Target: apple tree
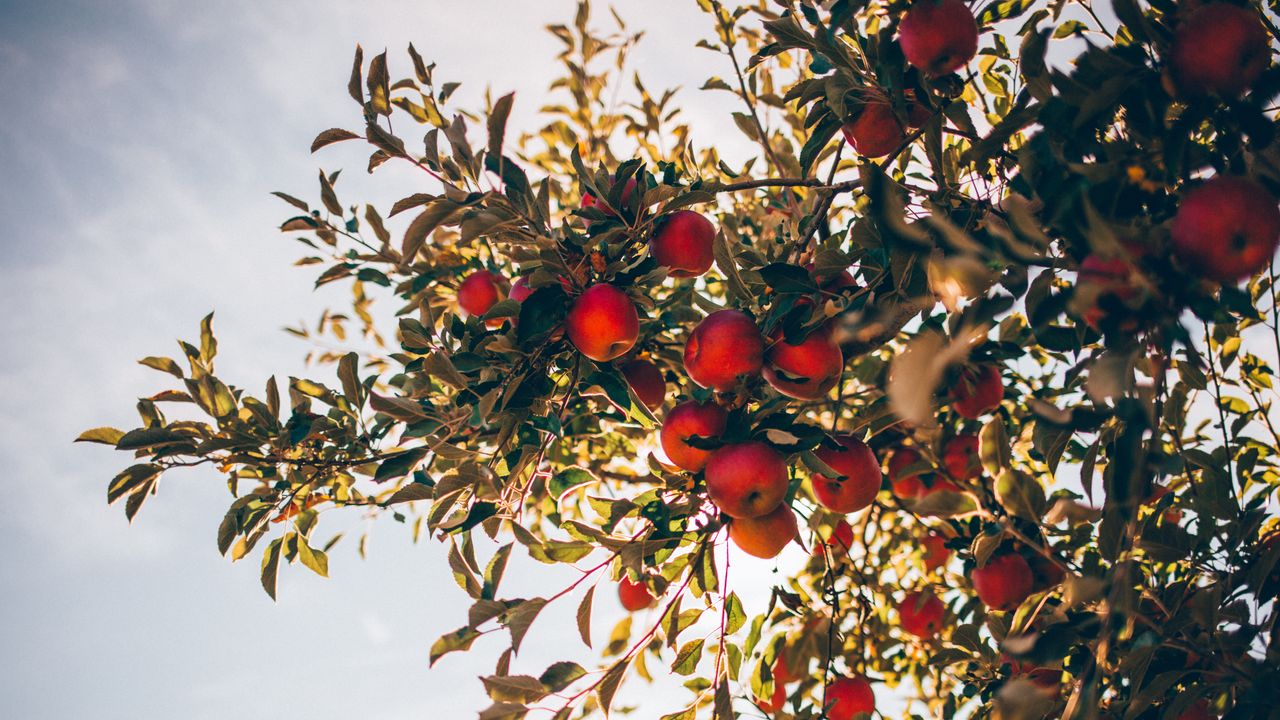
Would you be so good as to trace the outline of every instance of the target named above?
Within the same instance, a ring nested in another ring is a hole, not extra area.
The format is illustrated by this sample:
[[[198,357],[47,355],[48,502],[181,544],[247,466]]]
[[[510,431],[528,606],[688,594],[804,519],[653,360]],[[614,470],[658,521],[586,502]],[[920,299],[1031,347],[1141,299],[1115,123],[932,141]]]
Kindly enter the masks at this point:
[[[607,716],[620,685],[674,672],[688,693],[649,701],[636,715],[669,720],[746,717],[851,720],[902,696],[912,717],[1245,718],[1280,717],[1280,591],[1274,367],[1280,348],[1273,256],[1280,236],[1274,6],[1248,2],[965,0],[759,0],[741,5],[695,0],[707,16],[706,64],[719,74],[692,79],[737,104],[720,131],[743,134],[759,151],[736,165],[683,123],[676,90],[656,91],[624,63],[638,40],[615,13],[601,32],[584,0],[571,23],[548,28],[564,46],[539,128],[509,129],[512,94],[457,108],[450,83],[411,46],[402,60],[356,54],[348,91],[358,110],[351,128],[321,131],[311,151],[339,142],[369,144],[368,173],[396,163],[420,174],[421,184],[390,207],[340,200],[338,172],[320,172],[318,204],[277,192],[293,211],[280,228],[298,240],[318,285],[348,285],[353,302],[296,333],[317,341],[318,378],[269,379],[259,392],[218,376],[211,315],[178,357],[140,361],[172,377],[166,389],[138,401],[139,427],[89,429],[79,440],[108,444],[135,457],[107,488],[132,519],[168,473],[203,464],[224,475],[231,500],[217,528],[218,549],[233,560],[260,556],[262,586],[274,597],[285,564],[327,575],[334,538],[321,534],[329,514],[390,514],[439,544],[472,610],[431,648],[432,662],[500,629],[511,641],[482,682],[493,702],[482,719]],[[532,669],[519,661],[522,639],[546,606],[573,604],[588,644],[593,605],[611,601],[630,610],[590,668],[568,660]],[[785,565],[763,613],[746,613],[730,571],[735,554],[771,558],[795,544],[808,560]],[[505,595],[500,584],[512,552],[578,569],[573,582],[528,598]]]

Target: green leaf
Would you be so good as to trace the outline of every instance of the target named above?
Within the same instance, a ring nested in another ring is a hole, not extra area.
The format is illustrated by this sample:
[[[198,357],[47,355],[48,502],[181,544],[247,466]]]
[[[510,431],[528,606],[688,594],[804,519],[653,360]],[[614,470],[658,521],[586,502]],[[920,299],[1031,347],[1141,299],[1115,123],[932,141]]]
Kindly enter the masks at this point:
[[[591,586],[587,591],[581,601],[577,610],[576,617],[576,623],[580,636],[584,643],[588,648],[592,648],[592,644],[590,634],[590,620],[595,586]]]
[[[339,142],[354,139],[358,139],[362,136],[347,130],[338,128],[333,128],[322,131],[318,134],[311,145],[311,152],[313,153],[326,146]],[[305,212],[307,207],[300,208]]]
[[[260,578],[262,587],[274,601],[276,597],[277,579],[280,561],[283,548],[283,538],[277,538],[271,542],[264,552]]]
[[[433,666],[435,662],[445,655],[452,652],[469,650],[474,641],[480,636],[480,632],[468,626],[460,628],[441,637],[432,645],[429,655],[429,665]]]
[[[107,500],[111,504],[124,497],[148,488],[148,482],[160,474],[163,470],[162,466],[151,464],[136,464],[117,474],[108,487]]]
[[[672,672],[686,676],[692,674],[696,669],[701,658],[704,644],[704,639],[699,638],[688,642],[681,647],[671,667]]]
[[[74,442],[91,442],[115,446],[119,443],[120,439],[124,436],[124,432],[114,428],[104,426],[84,431],[78,436]]]
[[[322,577],[328,577],[328,559],[326,554],[322,550],[311,548],[307,543],[305,539],[300,538],[298,543],[299,557],[303,565]]]
[[[526,600],[509,612],[504,623],[510,633],[512,641],[511,647],[513,651],[518,653],[521,644],[530,626],[547,603],[546,599],[538,598]]]
[[[538,680],[553,692],[560,692],[587,673],[585,669],[577,663],[565,661],[553,663],[539,676]]]
[[[491,157],[501,158],[506,124],[511,110],[514,98],[514,93],[509,93],[496,100],[488,119],[488,152]]]
[[[184,379],[185,376],[180,366],[172,359],[165,357],[146,357],[139,361],[139,364],[168,373],[179,379]]]

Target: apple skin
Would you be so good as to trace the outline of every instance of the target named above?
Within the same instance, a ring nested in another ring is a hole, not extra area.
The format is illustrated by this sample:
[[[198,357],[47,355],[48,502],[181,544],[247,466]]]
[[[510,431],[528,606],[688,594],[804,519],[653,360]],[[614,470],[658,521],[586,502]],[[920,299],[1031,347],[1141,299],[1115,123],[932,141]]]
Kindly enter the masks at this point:
[[[952,389],[952,407],[961,417],[972,420],[978,418],[999,406],[1003,398],[1004,385],[999,368],[991,363],[978,366],[966,368],[961,371],[959,380]]]
[[[897,497],[904,500],[916,499],[924,493],[925,487],[922,480],[922,472],[914,471],[908,474],[907,468],[921,461],[922,457],[918,451],[908,447],[900,447],[893,450],[889,456],[887,464],[888,475],[890,479],[893,494]]]
[[[975,591],[981,601],[989,608],[995,610],[1009,610],[1015,608],[1032,593],[1033,575],[1027,561],[1020,555],[1013,552],[988,559],[987,564],[972,571],[971,580]]]
[[[686,442],[692,436],[716,438],[723,434],[727,421],[727,412],[714,403],[702,404],[690,401],[675,406],[667,415],[660,430],[660,442],[667,457],[675,465],[689,472],[699,472],[704,468],[711,451],[693,447]]]
[[[724,391],[732,389],[740,377],[752,377],[760,374],[763,364],[764,340],[754,321],[743,312],[727,309],[711,313],[696,326],[688,338],[684,352],[684,361],[687,374],[699,386]]]
[[[1100,305],[1099,300],[1104,297],[1111,296],[1123,302],[1136,298],[1138,290],[1131,280],[1136,269],[1131,262],[1122,258],[1105,258],[1091,253],[1082,260],[1078,271],[1076,297],[1086,305],[1080,312],[1081,317],[1093,330],[1099,330],[1102,321],[1106,316],[1106,312]]]
[[[764,712],[768,714],[774,714],[780,711],[785,704],[787,693],[785,689],[785,684],[796,678],[791,678],[786,664],[784,655],[780,652],[773,667],[772,672],[775,691],[768,701],[757,699],[756,705]]]
[[[906,136],[904,128],[889,102],[882,98],[876,98],[866,103],[857,117],[842,126],[841,130],[844,137],[855,152],[867,158],[879,158],[887,156],[903,144]]]
[[[873,714],[875,710],[875,696],[870,684],[865,678],[858,676],[838,678],[827,687],[825,695],[828,705],[825,717],[829,720],[851,720],[860,713]]]
[[[825,397],[837,383],[843,370],[844,360],[841,349],[835,342],[831,331],[824,326],[813,330],[799,345],[786,342],[780,331],[774,334],[772,343],[766,352],[762,373],[766,381],[783,395],[802,400],[816,400]]]
[[[1063,672],[1060,668],[1037,666],[1032,663],[1019,661],[1006,654],[1002,654],[1002,661],[1009,664],[1011,668],[1011,677],[1024,677],[1039,687],[1051,692],[1055,698],[1059,696],[1061,691],[1062,677]]]
[[[789,480],[787,465],[783,456],[767,444],[757,441],[722,446],[713,451],[707,461],[704,472],[708,494],[713,503],[725,514],[736,519],[759,517],[771,512],[781,504],[787,492]]]
[[[872,504],[882,485],[882,475],[879,461],[874,452],[858,438],[851,436],[842,436],[836,439],[839,449],[822,446],[815,451],[816,457],[843,476],[843,480],[814,473],[811,479],[815,496],[819,503],[833,512],[846,514],[858,511]]]
[[[899,26],[899,40],[906,60],[928,77],[937,77],[954,72],[969,62],[976,54],[978,43],[978,27],[972,11],[962,0],[916,0],[903,18]]]
[[[602,362],[614,359],[630,351],[635,344],[639,330],[638,314],[634,304],[623,290],[608,284],[597,284],[588,288],[574,301],[566,320],[566,330],[569,338],[582,354],[591,359]]]
[[[1230,98],[1237,97],[1256,82],[1270,62],[1270,52],[1267,33],[1255,11],[1226,3],[1214,3],[1202,6],[1181,20],[1176,28],[1170,52],[1169,63],[1177,89],[1191,96],[1213,94]]]
[[[1250,178],[1235,176],[1217,176],[1188,192],[1183,199],[1171,227],[1171,237],[1175,252],[1182,257],[1189,270],[1221,283],[1235,283],[1265,268],[1273,256],[1280,238],[1280,212],[1275,199],[1267,189]]]
[[[955,479],[963,482],[975,480],[982,475],[982,467],[979,456],[979,436],[969,433],[956,435],[943,446],[943,461],[948,473]]]
[[[847,554],[854,542],[854,535],[852,526],[842,518],[836,524],[832,530],[830,535],[825,541],[821,540],[814,545],[813,552],[814,556],[822,556],[824,547],[834,556],[842,556]]]
[[[682,210],[667,217],[649,242],[650,254],[659,264],[668,268],[668,273],[671,277],[682,278],[696,277],[706,272],[713,263],[713,244],[716,232],[715,227],[706,217],[694,211]]]
[[[1178,720],[1216,720],[1216,716],[1211,712],[1209,704],[1206,700],[1202,699],[1192,704],[1189,708],[1179,715]]]
[[[584,192],[580,202],[580,207],[585,208],[589,208],[598,206],[601,211],[610,216],[617,217],[615,210],[604,204],[597,202],[596,198],[589,193]],[[621,204],[625,206],[629,203],[631,196],[637,185],[636,179],[633,176],[626,181],[621,198]],[[592,221],[588,220],[584,218],[584,225],[589,228]]]
[[[512,285],[508,297],[511,299],[521,303],[531,295],[533,291],[529,285],[527,277],[521,276]]]
[[[772,511],[759,517],[735,519],[728,526],[729,536],[738,547],[748,554],[761,559],[770,559],[775,557],[798,535],[798,526],[794,511],[785,503],[781,503]]]
[[[624,609],[630,612],[635,612],[650,607],[656,599],[643,582],[633,582],[625,575],[619,580],[618,587],[619,599]]]
[[[1032,592],[1040,592],[1061,585],[1065,579],[1065,571],[1057,564],[1038,552],[1030,552],[1026,559],[1028,565],[1032,572]]]
[[[468,275],[458,287],[457,296],[459,305],[469,316],[482,317],[495,304],[505,297],[509,285],[506,278],[486,270],[479,270]],[[500,327],[506,318],[495,318],[485,322],[490,327]]]
[[[666,393],[666,382],[659,368],[648,360],[636,359],[622,366],[621,371],[628,383],[646,407],[653,411],[661,407],[665,399]]]
[[[936,570],[944,566],[950,557],[951,551],[946,545],[946,538],[935,533],[929,533],[922,539],[921,544],[924,550],[923,559],[926,570]]]
[[[906,595],[904,599],[898,606],[900,625],[906,631],[922,639],[936,638],[941,630],[946,609],[944,603],[930,591],[914,591]]]

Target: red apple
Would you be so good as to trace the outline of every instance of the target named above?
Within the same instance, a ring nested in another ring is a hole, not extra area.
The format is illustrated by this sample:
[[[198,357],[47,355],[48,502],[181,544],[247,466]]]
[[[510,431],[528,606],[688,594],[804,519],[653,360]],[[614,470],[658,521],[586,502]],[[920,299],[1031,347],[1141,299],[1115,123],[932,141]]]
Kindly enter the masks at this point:
[[[785,704],[787,693],[785,689],[785,684],[793,679],[789,675],[784,656],[780,649],[772,671],[774,690],[772,697],[768,701],[757,699],[756,705],[765,713],[772,714],[779,712]]]
[[[654,603],[655,598],[645,583],[641,582],[634,582],[624,575],[619,581],[618,588],[619,598],[622,605],[628,612],[635,612],[649,607]]]
[[[670,276],[680,278],[699,276],[706,272],[713,263],[713,243],[716,232],[714,225],[706,218],[697,212],[683,210],[672,214],[662,222],[650,242],[650,254],[659,264],[668,268]]]
[[[635,306],[625,292],[610,284],[596,284],[587,289],[574,302],[565,321],[568,337],[583,355],[597,361],[608,361],[620,356],[631,350],[637,340],[639,328],[638,314]]]
[[[974,589],[980,600],[988,607],[994,610],[1009,610],[1015,608],[1032,593],[1033,579],[1032,571],[1024,558],[1015,552],[990,558],[986,564],[972,571],[971,578]]]
[[[900,624],[905,631],[924,639],[936,637],[941,629],[946,608],[943,602],[930,591],[914,591],[906,595],[904,599],[898,606]]]
[[[1040,592],[1060,585],[1065,579],[1065,572],[1060,565],[1039,553],[1029,551],[1026,560],[1032,574],[1032,592]]]
[[[1235,282],[1250,276],[1266,267],[1271,260],[1280,241],[1280,212],[1276,200],[1266,188],[1250,178],[1234,176],[1218,176],[1187,192],[1170,227],[1174,250],[1182,257],[1190,271],[1223,283]]]
[[[1211,707],[1206,699],[1200,699],[1195,702],[1179,715],[1178,720],[1216,720],[1216,716],[1211,711]]]
[[[978,27],[972,11],[962,0],[915,0],[899,24],[899,39],[906,61],[931,78],[957,71],[971,60],[976,53],[978,44]]]
[[[1185,17],[1178,24],[1170,50],[1170,65],[1177,88],[1190,95],[1215,94],[1226,97],[1237,97],[1257,81],[1271,61],[1268,35],[1255,11],[1223,2],[1214,2],[1202,6]]]
[[[952,408],[962,417],[968,419],[976,419],[999,406],[1003,398],[1003,381],[998,366],[991,364],[986,364],[974,367],[968,367],[961,370],[958,382],[952,389]]]
[[[533,293],[533,289],[529,286],[527,277],[522,276],[517,279],[512,286],[509,294],[509,298],[518,302],[522,302]]]
[[[869,682],[860,675],[835,679],[826,689],[825,697],[828,704],[825,717],[829,720],[851,720],[861,713],[869,716],[875,712],[875,700],[874,693]]]
[[[822,555],[824,546],[834,556],[846,555],[853,544],[854,540],[853,527],[846,521],[842,519],[837,522],[828,538],[815,544],[813,550],[814,555]]]
[[[684,359],[687,375],[700,386],[725,391],[731,390],[741,377],[751,377],[759,374],[763,365],[764,341],[753,319],[740,311],[727,309],[711,313],[698,324],[688,338],[684,353]]]
[[[867,507],[873,502],[881,487],[882,477],[879,461],[874,452],[858,438],[851,436],[837,437],[838,449],[821,446],[815,452],[816,457],[842,475],[843,479],[830,477],[817,473],[812,474],[812,485],[816,498],[821,505],[836,513],[851,513]]]
[[[929,533],[922,539],[921,544],[924,550],[923,559],[926,570],[937,570],[945,565],[952,551],[946,546],[946,538],[935,533]]]
[[[1002,654],[1002,660],[1010,665],[1012,677],[1024,677],[1042,689],[1049,691],[1056,697],[1061,693],[1062,670],[1058,668],[1035,665],[1031,663],[1018,661],[1007,654]]]
[[[646,407],[652,411],[661,407],[666,395],[666,382],[659,368],[648,360],[637,359],[625,364],[621,370],[626,380]]]
[[[756,518],[771,512],[781,504],[787,492],[789,480],[787,465],[782,455],[764,442],[752,441],[724,446],[712,452],[705,465],[705,477],[708,494],[713,503],[724,513],[734,518]]]
[[[900,447],[893,450],[889,456],[887,467],[893,494],[901,499],[908,500],[918,498],[924,493],[925,487],[922,479],[923,471],[906,469],[922,461],[922,457],[918,451],[908,447]]]
[[[863,105],[861,110],[855,118],[842,126],[842,132],[845,138],[854,151],[867,158],[878,158],[887,156],[897,149],[904,141],[906,136],[903,126],[889,102],[883,98],[874,98]]]
[[[1098,255],[1090,254],[1081,261],[1077,279],[1076,300],[1080,305],[1077,311],[1086,324],[1097,331],[1106,314],[1099,302],[1103,297],[1112,297],[1121,302],[1133,299],[1139,293],[1131,278],[1136,271],[1132,263],[1122,258],[1104,258]]]
[[[948,473],[958,481],[970,481],[975,480],[982,474],[982,467],[979,455],[979,439],[977,435],[967,433],[958,435],[950,440],[944,445],[943,454],[943,461]]]
[[[482,317],[496,303],[503,299],[508,287],[508,282],[504,277],[486,270],[480,270],[472,273],[458,286],[457,295],[459,305],[469,316]],[[485,323],[491,327],[500,327],[506,318],[495,318]]]
[[[793,511],[786,503],[781,503],[773,511],[758,517],[734,519],[729,525],[729,536],[738,547],[748,554],[758,558],[769,559],[777,556],[796,536],[798,532],[797,520]]]
[[[593,195],[584,192],[580,203],[580,207],[585,208],[595,207],[599,204],[601,211],[610,216],[616,217],[617,214],[614,209],[603,203],[599,203]],[[625,206],[629,203],[631,196],[637,185],[636,179],[633,176],[626,181],[621,198],[621,204]],[[591,221],[584,218],[584,225],[590,227]]]
[[[703,404],[690,401],[676,406],[668,413],[660,430],[660,439],[664,452],[672,463],[688,472],[700,472],[704,467],[712,451],[695,448],[687,443],[690,437],[718,438],[724,431],[727,421],[727,413],[722,407],[711,403]]]
[[[831,331],[824,326],[811,331],[807,337],[798,344],[787,343],[780,331],[774,334],[772,343],[765,354],[765,362],[762,372],[765,380],[783,395],[801,400],[815,400],[823,398],[836,384],[840,377],[844,363],[842,351],[835,342]]]

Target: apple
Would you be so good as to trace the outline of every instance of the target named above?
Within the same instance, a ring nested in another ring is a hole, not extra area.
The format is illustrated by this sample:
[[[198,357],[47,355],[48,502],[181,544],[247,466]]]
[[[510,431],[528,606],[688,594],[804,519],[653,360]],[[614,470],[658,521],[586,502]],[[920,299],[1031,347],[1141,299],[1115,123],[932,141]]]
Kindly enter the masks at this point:
[[[897,607],[901,627],[908,632],[923,639],[935,638],[941,629],[946,607],[931,591],[911,591]]]
[[[829,270],[819,273],[814,263],[806,263],[805,268],[822,291],[830,293],[839,293],[848,288],[852,288],[857,286],[856,280],[847,268],[831,275]]]
[[[774,689],[772,697],[768,700],[757,699],[756,706],[766,713],[771,714],[779,712],[785,704],[787,693],[785,689],[785,684],[793,680],[786,665],[785,658],[782,651],[780,650],[772,670]]]
[[[1200,699],[1195,702],[1179,715],[1177,720],[1216,720],[1216,716],[1212,713],[1208,701],[1204,699]]]
[[[853,544],[854,540],[853,528],[846,520],[840,519],[835,525],[828,538],[815,544],[813,550],[813,554],[819,556],[823,554],[823,547],[828,548],[830,553],[835,556],[846,555]]]
[[[961,481],[970,481],[975,480],[982,474],[982,467],[979,455],[979,437],[971,433],[956,435],[943,446],[943,462],[949,474],[955,479]]]
[[[708,494],[713,503],[724,513],[734,518],[756,518],[771,512],[781,504],[787,492],[789,480],[787,463],[780,453],[763,442],[751,441],[724,446],[712,452],[705,465],[705,477]]]
[[[1032,573],[1032,592],[1040,592],[1061,585],[1065,579],[1065,572],[1061,566],[1038,552],[1029,552],[1026,561]]]
[[[880,97],[866,102],[856,117],[842,126],[841,130],[846,140],[855,152],[867,158],[878,158],[888,156],[902,145],[906,137],[904,127],[886,98]]]
[[[619,599],[624,609],[630,612],[635,612],[650,607],[656,599],[644,582],[634,582],[624,575],[619,581],[618,586]]]
[[[909,90],[904,93],[907,101],[907,127],[912,130],[920,128],[932,118],[933,113],[927,105],[916,100],[914,91]]]
[[[612,285],[601,283],[587,288],[573,303],[566,320],[566,330],[569,338],[582,354],[591,359],[602,362],[614,359],[630,351],[637,340],[639,329],[638,313],[634,304],[624,291]]]
[[[1169,64],[1178,89],[1191,96],[1213,94],[1231,98],[1237,97],[1255,83],[1270,63],[1270,52],[1268,35],[1255,11],[1227,3],[1217,2],[1203,5],[1183,18],[1176,28],[1170,50]]]
[[[899,447],[892,451],[887,462],[887,468],[893,494],[902,500],[909,500],[917,498],[924,494],[925,488],[922,478],[924,471],[907,469],[923,460],[920,453],[914,449],[907,447]]]
[[[989,608],[996,610],[1009,610],[1015,608],[1032,593],[1033,575],[1028,563],[1020,554],[1008,553],[991,558],[985,565],[972,570],[971,578],[974,589],[980,600]]]
[[[1055,698],[1060,694],[1063,671],[1059,668],[1035,665],[1031,663],[1018,661],[1007,654],[1002,654],[1002,660],[1010,665],[1010,672],[1012,677],[1024,677],[1037,686],[1052,693]]]
[[[976,419],[999,406],[1003,398],[1003,382],[999,368],[992,364],[985,364],[974,367],[967,367],[961,370],[958,383],[951,389],[952,407],[961,417],[972,420]]]
[[[527,277],[521,276],[513,283],[509,294],[509,298],[518,302],[522,302],[533,293],[533,289],[529,286]]]
[[[509,285],[506,278],[486,270],[479,270],[468,275],[458,287],[457,296],[459,305],[469,316],[482,317],[495,304],[505,297]],[[494,318],[485,323],[490,327],[500,327],[506,318]]]
[[[646,407],[652,411],[661,407],[666,395],[666,382],[659,368],[648,360],[636,359],[622,366],[621,371],[628,383]]]
[[[693,211],[684,210],[673,213],[663,221],[650,241],[650,254],[659,264],[668,268],[670,277],[682,278],[695,277],[707,272],[713,262],[713,244],[716,232],[715,227],[705,216]]]
[[[762,373],[766,381],[783,395],[802,400],[816,400],[825,397],[838,381],[844,366],[844,358],[841,350],[834,340],[831,330],[825,327],[813,329],[799,344],[792,344],[786,341],[780,330],[773,335],[773,342],[766,351]]]
[[[860,714],[872,715],[875,711],[875,696],[870,684],[866,679],[860,676],[852,676],[835,679],[826,689],[825,696],[827,704],[825,717],[829,720],[851,720]]]
[[[746,314],[736,310],[728,309],[711,313],[696,326],[688,338],[684,352],[684,361],[687,374],[698,386],[724,391],[731,390],[740,378],[758,375],[763,367],[764,340],[754,321]]]
[[[796,536],[798,532],[797,520],[791,508],[785,502],[780,504],[772,511],[761,516],[735,519],[728,525],[729,536],[738,547],[748,554],[758,558],[769,559],[776,557]]]
[[[922,539],[921,544],[924,550],[923,559],[926,570],[937,570],[945,565],[952,551],[946,546],[946,538],[935,533],[929,533]]]
[[[969,62],[976,54],[978,43],[978,27],[971,9],[962,0],[915,0],[899,24],[899,39],[906,61],[929,77],[936,77],[955,72]]]
[[[727,413],[723,408],[712,403],[702,404],[690,401],[676,406],[667,414],[660,431],[660,442],[667,457],[675,465],[689,472],[700,472],[704,467],[712,451],[693,447],[688,442],[690,437],[717,438],[724,432],[727,421]]]
[[[1265,268],[1271,260],[1280,241],[1280,209],[1271,193],[1259,183],[1249,178],[1237,176],[1217,176],[1189,191],[1183,199],[1171,226],[1171,237],[1175,252],[1182,257],[1190,271],[1223,283],[1237,282]]]
[[[617,217],[617,212],[606,204],[598,202],[596,198],[589,193],[584,192],[580,203],[580,207],[585,208],[595,207],[599,204],[599,209],[607,215]],[[621,204],[625,206],[629,203],[631,196],[637,185],[636,179],[633,177],[627,180],[622,193],[621,200]],[[590,220],[584,218],[584,226],[589,228],[591,224]]]
[[[843,436],[835,439],[840,448],[832,449],[826,446],[819,447],[815,452],[815,456],[841,475],[843,479],[830,477],[817,473],[813,474],[811,479],[815,497],[821,505],[836,513],[851,513],[867,507],[873,502],[881,487],[882,477],[879,461],[875,454],[864,442],[853,436]]]
[[[1110,297],[1120,302],[1129,301],[1137,296],[1138,290],[1132,279],[1136,269],[1130,261],[1120,257],[1106,258],[1091,253],[1081,261],[1078,273],[1074,302],[1079,304],[1074,308],[1089,327],[1097,331],[1106,315],[1100,303],[1103,298]]]

